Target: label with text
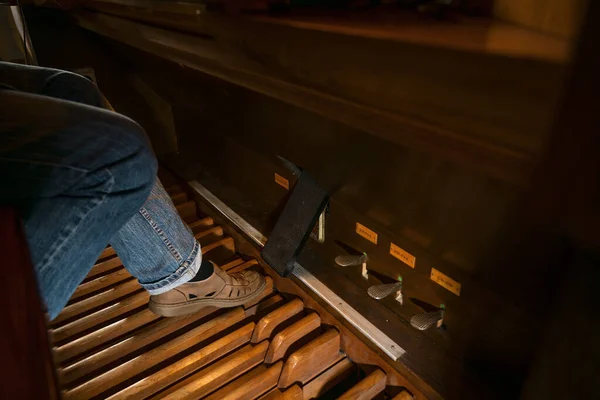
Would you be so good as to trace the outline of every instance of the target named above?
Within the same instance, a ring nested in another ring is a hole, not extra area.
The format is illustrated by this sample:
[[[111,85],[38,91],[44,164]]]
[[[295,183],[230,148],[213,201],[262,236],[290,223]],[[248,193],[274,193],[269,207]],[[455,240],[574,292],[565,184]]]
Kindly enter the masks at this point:
[[[366,239],[375,244],[377,244],[378,238],[378,234],[365,226],[357,222],[356,225],[356,233]]]
[[[289,190],[289,180],[280,175],[276,173],[274,175],[276,183],[287,190]]]
[[[431,280],[460,297],[461,288],[461,284],[434,268],[431,268]]]
[[[412,268],[415,268],[416,262],[416,257],[406,251],[395,244],[391,242],[390,247],[390,254],[394,257],[403,262]]]

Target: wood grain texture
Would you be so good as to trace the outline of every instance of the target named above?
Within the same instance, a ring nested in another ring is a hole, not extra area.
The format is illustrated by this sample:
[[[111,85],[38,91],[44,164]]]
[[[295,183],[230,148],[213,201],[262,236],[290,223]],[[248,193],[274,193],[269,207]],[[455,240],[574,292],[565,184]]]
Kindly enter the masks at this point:
[[[85,353],[98,346],[135,330],[160,318],[148,309],[144,309],[132,315],[119,319],[104,327],[95,330],[83,336],[69,342],[59,347],[55,348],[55,356],[56,360],[59,364],[63,364],[68,360]]]
[[[263,394],[276,386],[280,374],[283,366],[283,362],[279,362],[268,367],[264,364],[257,367],[232,382],[206,398],[206,400],[252,400]]]
[[[340,335],[338,331],[334,329],[330,329],[298,350],[291,354],[284,364],[283,370],[278,383],[278,388],[286,388],[297,382],[305,383],[338,361],[342,358],[340,351]]]
[[[413,397],[408,391],[404,390],[403,391],[396,395],[392,400],[411,400],[415,399]]]
[[[177,211],[181,218],[185,221],[192,221],[197,218],[196,207],[196,205],[194,201],[189,201],[184,203],[183,203],[175,207]]]
[[[122,314],[126,313],[147,304],[150,295],[145,291],[139,293],[121,300],[117,302],[58,328],[52,330],[52,336],[55,343],[60,342],[94,327],[102,324],[117,317]]]
[[[303,399],[308,400],[322,396],[327,391],[349,376],[355,369],[355,365],[347,357],[337,363],[302,387],[303,394]]]
[[[209,229],[194,234],[194,237],[198,240],[208,236],[214,235],[215,236],[221,236],[223,235],[223,231],[222,227],[218,226],[216,226]]]
[[[232,261],[221,266],[219,267],[225,271],[228,271],[232,268],[244,263],[244,260],[240,258],[239,258]]]
[[[232,238],[228,237],[217,241],[202,247],[201,250],[202,250],[202,254],[205,254],[217,248],[222,246],[233,252],[235,251],[235,246],[234,242]]]
[[[168,195],[172,196],[182,191],[182,188],[178,185],[174,185],[166,188],[165,189]]]
[[[85,280],[88,280],[97,276],[105,274],[108,271],[123,266],[122,261],[117,257],[113,257],[101,262],[96,264],[91,270],[86,277]]]
[[[171,196],[171,199],[175,206],[180,205],[186,202],[187,200],[187,195],[185,192],[181,192]]]
[[[122,339],[106,348],[96,352],[60,370],[61,383],[67,384],[75,381],[110,363],[127,356],[129,354],[196,321],[205,317],[216,309],[207,309],[197,313],[185,316],[165,319],[163,319],[154,324],[149,325],[131,335],[123,337]],[[215,321],[236,321],[243,317],[243,313],[238,307],[230,312],[208,322],[196,328],[201,332],[215,330]],[[106,339],[101,335],[98,339],[98,345],[102,344]],[[92,339],[98,337],[92,333]]]
[[[303,390],[297,385],[295,385],[283,391],[281,389],[277,388],[273,390],[264,396],[259,399],[262,400],[302,400],[303,396]]]
[[[145,398],[154,394],[187,375],[203,367],[213,361],[248,342],[255,326],[255,323],[250,323],[215,341],[186,357],[171,364],[157,372],[134,383],[123,390],[110,397],[111,400],[122,399],[140,400]]]
[[[283,330],[276,335],[271,342],[265,358],[265,362],[272,363],[283,358],[283,357],[291,345],[301,338],[320,327],[321,323],[321,317],[316,313],[310,313]]]
[[[215,335],[234,324],[243,320],[245,314],[241,308],[236,308],[225,314],[211,320],[183,334],[128,361],[68,391],[64,395],[65,399],[91,398],[100,394],[109,388],[118,384],[177,354],[182,351]],[[134,347],[141,348],[140,343],[135,343]],[[136,337],[129,342],[136,342]],[[82,370],[80,365],[78,371]]]
[[[112,256],[116,255],[116,251],[111,247],[109,246],[100,254],[99,259],[100,260],[102,260]]]
[[[122,281],[133,278],[128,271],[123,268],[109,274],[105,276],[98,277],[94,279],[83,284],[79,285],[71,297],[69,302],[73,302],[82,297]]]
[[[265,278],[265,287],[262,293],[258,297],[251,301],[245,304],[244,303],[244,308],[248,309],[252,307],[260,302],[264,299],[271,295],[274,291],[274,287],[272,278],[268,276],[266,277]]]
[[[264,314],[265,310],[279,303],[283,304],[284,298],[279,294],[274,294],[262,300],[260,303],[245,309],[246,317],[253,316],[259,314]]]
[[[478,168],[495,177],[521,183],[526,181],[533,167],[533,158],[541,150],[552,116],[552,109],[558,99],[568,43],[546,36],[548,46],[524,45],[535,41],[535,31],[522,35],[511,25],[492,30],[485,24],[475,24],[475,36],[460,28],[461,42],[485,49],[510,47],[519,57],[495,57],[475,49],[445,51],[389,38],[374,38],[361,34],[336,32],[332,29],[312,25],[310,20],[300,23],[282,18],[263,20],[242,19],[234,22],[208,15],[196,32],[211,35],[218,40],[209,41],[112,17],[77,13],[76,18],[81,26],[146,51],[258,92],[306,109],[395,143],[418,149],[456,163]],[[422,25],[417,33],[409,34],[410,38],[433,37],[446,41],[449,34],[430,34],[432,25]],[[550,62],[523,60],[545,48],[553,48]],[[321,43],[317,50],[302,45],[306,40]],[[516,116],[524,110],[530,117],[526,121]],[[287,52],[284,61],[276,56],[281,51]],[[252,54],[265,54],[258,63]],[[461,90],[456,90],[456,82],[462,82]],[[336,82],[326,86],[322,82]]]
[[[42,302],[38,292],[34,270],[29,257],[29,251],[20,220],[15,210],[7,208],[0,208],[0,251],[2,255],[2,266],[0,270],[0,287],[2,291],[1,306],[4,311],[1,334],[0,347],[2,358],[0,365],[0,398],[6,399],[41,400],[59,400],[58,387],[56,382]]]
[[[496,0],[494,3],[494,14],[501,19],[525,26],[540,31],[558,35],[569,38],[574,36],[577,32],[581,15],[586,3],[582,0],[547,0],[542,2],[534,0]]]
[[[61,325],[65,321],[73,318],[79,315],[85,314],[98,307],[142,289],[137,280],[128,280],[106,290],[78,302],[67,305],[61,312],[52,322],[53,327]]]
[[[267,342],[264,342],[254,346],[248,345],[214,364],[200,372],[183,381],[181,385],[176,385],[176,390],[163,397],[166,400],[195,399],[203,397],[244,373],[262,362],[268,346]]]
[[[376,365],[386,372],[388,385],[406,387],[417,398],[441,400],[442,398],[428,382],[415,375],[415,371],[409,371],[400,363],[394,363],[386,357],[379,354],[372,345],[368,345],[367,339],[360,339],[359,334],[344,324],[340,316],[336,316],[332,310],[327,309],[290,279],[283,278],[265,263],[259,262],[265,272],[275,283],[280,292],[294,295],[302,299],[306,307],[316,311],[323,323],[333,326],[341,332],[341,339],[342,349],[355,363],[360,364]],[[260,258],[260,252],[233,228],[226,226],[219,216],[213,216],[218,223],[222,223],[228,234],[235,238],[239,251],[253,257]],[[201,204],[201,209],[206,212],[210,212],[209,208]]]
[[[340,397],[339,400],[368,400],[372,399],[384,390],[386,385],[386,376],[384,372],[380,370],[376,370],[363,379]]]
[[[251,341],[253,343],[257,343],[269,338],[276,327],[286,320],[303,311],[304,305],[300,299],[295,299],[282,306],[261,318],[258,322]]]
[[[252,260],[250,260],[230,269],[228,272],[231,273],[235,273],[243,271],[248,268],[255,265],[258,265],[258,262],[254,259]]]
[[[213,225],[215,223],[214,222],[212,217],[206,217],[199,220],[193,222],[188,225],[193,232],[195,232],[199,229],[202,229]]]

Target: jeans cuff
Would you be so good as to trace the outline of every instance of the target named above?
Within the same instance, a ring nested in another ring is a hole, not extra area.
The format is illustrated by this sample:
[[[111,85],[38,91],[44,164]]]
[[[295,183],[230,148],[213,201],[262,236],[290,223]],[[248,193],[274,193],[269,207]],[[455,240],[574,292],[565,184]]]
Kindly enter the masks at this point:
[[[194,247],[190,255],[175,272],[159,281],[148,284],[141,284],[142,287],[148,291],[150,295],[159,295],[175,288],[191,280],[197,273],[202,262],[202,253],[200,250],[200,246],[196,240],[194,243]]]

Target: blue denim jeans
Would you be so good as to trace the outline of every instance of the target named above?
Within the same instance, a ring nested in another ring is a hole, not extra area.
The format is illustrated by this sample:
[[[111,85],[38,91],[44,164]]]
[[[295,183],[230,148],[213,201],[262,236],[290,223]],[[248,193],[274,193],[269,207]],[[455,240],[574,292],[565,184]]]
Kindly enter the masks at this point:
[[[201,262],[201,250],[192,233],[179,217],[169,197],[156,177],[157,163],[148,140],[142,128],[129,118],[102,108],[103,98],[93,83],[78,75],[63,71],[0,62],[0,203],[14,206],[20,211],[39,287],[51,319],[57,316],[108,243],[112,245],[128,270],[152,294],[159,294],[188,281],[197,273]]]

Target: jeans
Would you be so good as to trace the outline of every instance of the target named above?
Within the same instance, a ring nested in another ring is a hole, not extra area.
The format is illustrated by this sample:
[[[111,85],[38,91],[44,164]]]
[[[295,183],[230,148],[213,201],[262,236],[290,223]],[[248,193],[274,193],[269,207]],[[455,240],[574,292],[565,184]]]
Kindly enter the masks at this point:
[[[108,243],[112,245],[128,270],[150,294],[160,294],[188,281],[197,274],[201,261],[201,250],[192,233],[179,217],[169,197],[156,177],[157,163],[150,144],[142,128],[129,118],[102,108],[103,98],[94,84],[81,76],[63,71],[0,62],[0,203],[16,207],[21,215],[40,291],[51,319],[56,317],[93,266],[95,261]]]

